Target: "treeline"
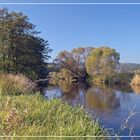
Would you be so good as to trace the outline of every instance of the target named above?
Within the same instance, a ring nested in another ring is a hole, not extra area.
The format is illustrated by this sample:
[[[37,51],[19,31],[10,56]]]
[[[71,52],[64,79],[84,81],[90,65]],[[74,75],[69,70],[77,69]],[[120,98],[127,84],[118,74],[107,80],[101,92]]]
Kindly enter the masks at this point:
[[[71,52],[67,51],[61,51],[53,62],[59,66],[60,66],[60,71],[58,72],[52,72],[50,73],[50,77],[55,77],[56,80],[59,79],[70,81],[75,81],[74,79],[78,80],[79,81],[86,81],[91,82],[95,84],[118,84],[125,85],[130,83],[133,76],[133,72],[131,71],[127,71],[125,66],[125,68],[121,68],[121,63],[119,62],[120,58],[120,55],[116,50],[109,47],[104,46],[99,48],[87,47],[85,48],[81,47],[73,49]]]
[[[115,79],[119,79],[116,81],[125,81],[124,79],[127,79],[128,74],[128,69],[129,65],[123,65],[119,63],[120,55],[116,50],[105,46],[105,47],[96,48],[90,47],[83,47],[75,48],[71,51],[61,51],[58,55],[54,61],[55,67],[52,65],[47,66],[47,61],[50,57],[49,54],[52,50],[48,47],[49,45],[47,40],[45,40],[39,36],[39,32],[36,30],[36,26],[30,22],[28,17],[22,13],[13,12],[9,12],[7,8],[1,8],[0,11],[0,73],[4,73],[23,74],[31,79],[35,79],[46,78],[46,75],[55,68],[55,70],[58,72],[50,74],[56,78],[72,80],[75,79],[79,81],[85,81],[90,78],[92,81],[101,82],[108,82],[115,81]],[[134,69],[134,68],[129,71],[130,74]],[[122,80],[121,77],[125,78]],[[129,76],[131,77],[131,73]]]
[[[31,23],[30,24],[29,18],[22,13],[10,12],[6,8],[2,8],[1,10],[0,8],[0,72],[3,73],[12,73],[16,74],[21,73],[33,79],[35,79],[42,78],[46,76],[47,69],[46,68],[47,64],[47,60],[50,58],[49,54],[51,50],[48,46],[48,41],[44,40],[43,38],[39,37],[39,32],[35,30],[35,25]]]

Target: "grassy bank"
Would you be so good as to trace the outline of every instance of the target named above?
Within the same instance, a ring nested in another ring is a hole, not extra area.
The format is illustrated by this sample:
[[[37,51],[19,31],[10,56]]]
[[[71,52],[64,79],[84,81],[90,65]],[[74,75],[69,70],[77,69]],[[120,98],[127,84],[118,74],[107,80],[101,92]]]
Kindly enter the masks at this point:
[[[53,136],[57,135],[62,136],[62,135],[71,136],[80,136],[91,135],[96,136],[101,135],[105,135],[102,130],[97,121],[92,121],[87,115],[82,108],[78,107],[72,107],[65,103],[59,100],[46,101],[41,95],[36,94],[35,95],[31,95],[9,96],[0,96],[0,103],[1,101],[0,108],[0,124],[1,122],[0,129],[0,135],[6,136],[11,135],[21,135],[19,136],[26,135],[50,135],[48,136],[53,135]]]

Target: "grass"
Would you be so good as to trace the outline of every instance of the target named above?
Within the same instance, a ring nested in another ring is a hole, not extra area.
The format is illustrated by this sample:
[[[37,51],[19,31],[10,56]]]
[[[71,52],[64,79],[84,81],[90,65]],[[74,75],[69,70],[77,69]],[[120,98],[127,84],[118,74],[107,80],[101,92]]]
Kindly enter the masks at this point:
[[[56,100],[46,101],[41,95],[37,94],[33,95],[29,95],[11,96],[4,96],[0,95],[0,103],[1,101],[0,108],[0,135],[3,136],[43,136],[90,136],[101,136],[105,135],[105,133],[99,125],[97,121],[92,121],[87,115],[81,107],[72,107],[66,103],[65,103],[60,100]]]
[[[104,140],[109,139],[107,140],[112,140],[112,138],[110,137],[104,138],[106,137],[7,137],[9,138],[4,137],[2,138],[0,138],[2,140]],[[119,138],[117,139],[119,140]]]
[[[30,80],[30,79],[20,74],[19,75],[9,74],[0,74],[0,95],[18,95],[22,94],[31,93],[35,90],[36,86],[36,84]]]

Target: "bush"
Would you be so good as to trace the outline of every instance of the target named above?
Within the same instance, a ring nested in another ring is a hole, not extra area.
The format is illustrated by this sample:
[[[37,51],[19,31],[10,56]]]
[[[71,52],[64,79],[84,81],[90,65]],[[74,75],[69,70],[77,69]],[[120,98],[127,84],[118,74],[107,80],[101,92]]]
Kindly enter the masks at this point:
[[[21,75],[7,74],[1,74],[0,77],[0,95],[18,95],[27,93],[31,93],[35,90],[36,84],[26,77],[20,74]]]
[[[117,73],[113,76],[112,77],[112,82],[118,85],[130,85],[131,81],[132,77],[133,79],[133,74],[131,73],[127,73],[123,72],[121,73]]]
[[[133,74],[129,73],[115,73],[112,75],[107,76],[103,75],[97,75],[93,77],[93,83],[96,85],[104,84],[109,85],[113,85],[111,84],[116,85],[126,85],[124,86],[129,85],[130,85],[132,77],[133,77]]]

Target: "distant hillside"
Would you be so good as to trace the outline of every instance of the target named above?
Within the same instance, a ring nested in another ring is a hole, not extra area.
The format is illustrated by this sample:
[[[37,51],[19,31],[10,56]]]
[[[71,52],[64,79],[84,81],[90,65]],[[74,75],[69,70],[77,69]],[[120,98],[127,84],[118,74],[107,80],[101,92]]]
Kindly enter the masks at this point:
[[[119,63],[117,67],[117,71],[119,72],[123,72],[121,71],[126,72],[133,72],[139,69],[140,69],[140,64],[132,63]],[[52,63],[48,63],[48,72],[55,71],[59,71],[60,70],[60,66],[58,64]]]
[[[121,63],[119,64],[117,70],[118,68],[118,71],[133,72],[136,70],[140,69],[140,64],[132,63]]]

